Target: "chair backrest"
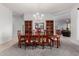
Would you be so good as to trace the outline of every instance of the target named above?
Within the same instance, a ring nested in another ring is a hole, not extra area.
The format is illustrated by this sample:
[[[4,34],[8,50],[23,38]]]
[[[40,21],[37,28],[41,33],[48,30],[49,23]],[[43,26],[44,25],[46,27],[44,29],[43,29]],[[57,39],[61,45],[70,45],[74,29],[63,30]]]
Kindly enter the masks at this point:
[[[61,35],[61,30],[56,30],[56,34],[59,35]]]
[[[46,39],[46,42],[49,43],[49,37],[46,30],[44,30],[44,34]]]
[[[29,33],[25,34],[25,38],[28,43],[32,42],[31,41],[32,34],[28,32]]]
[[[17,31],[18,39],[19,40],[21,40],[21,31],[19,30]]]
[[[41,31],[37,30],[36,29],[35,34],[37,37],[37,39],[36,39],[39,43],[40,41],[40,32]]]

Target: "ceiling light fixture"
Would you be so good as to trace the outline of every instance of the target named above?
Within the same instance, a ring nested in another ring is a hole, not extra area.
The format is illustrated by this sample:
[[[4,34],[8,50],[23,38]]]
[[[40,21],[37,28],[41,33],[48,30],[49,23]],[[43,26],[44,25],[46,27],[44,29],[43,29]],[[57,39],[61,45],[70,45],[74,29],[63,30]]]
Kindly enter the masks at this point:
[[[44,15],[45,14],[40,14],[38,11],[37,13],[32,16],[36,19],[40,19],[38,20],[43,19]]]

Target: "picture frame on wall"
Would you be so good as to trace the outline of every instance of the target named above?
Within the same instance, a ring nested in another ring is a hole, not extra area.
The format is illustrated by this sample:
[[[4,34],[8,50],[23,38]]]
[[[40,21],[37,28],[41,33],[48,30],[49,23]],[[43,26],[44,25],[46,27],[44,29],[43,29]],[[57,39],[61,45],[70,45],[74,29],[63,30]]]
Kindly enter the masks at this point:
[[[35,23],[35,29],[44,29],[44,23]]]

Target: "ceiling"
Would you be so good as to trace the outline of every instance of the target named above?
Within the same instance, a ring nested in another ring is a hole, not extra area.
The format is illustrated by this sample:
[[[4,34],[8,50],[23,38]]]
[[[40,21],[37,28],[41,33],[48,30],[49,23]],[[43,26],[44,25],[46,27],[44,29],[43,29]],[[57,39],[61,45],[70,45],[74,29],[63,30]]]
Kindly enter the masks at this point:
[[[2,4],[10,9],[15,12],[20,14],[29,13],[34,13],[38,12],[45,13],[55,13],[63,10],[70,9],[76,4],[74,3],[2,3]]]
[[[17,16],[22,15],[25,13],[29,13],[27,14],[31,13],[35,13],[34,14],[37,12],[42,13],[50,13],[54,15],[58,14],[56,15],[58,15],[59,13],[60,17],[59,16],[57,20],[56,18],[56,22],[60,23],[61,24],[67,23],[66,22],[66,20],[69,19],[69,14],[64,16],[62,15],[61,17],[60,13],[61,12],[64,10],[66,10],[66,11],[71,9],[71,8],[77,4],[78,3],[74,4],[76,3],[2,3],[2,4],[10,9],[14,12],[14,15],[19,15]],[[66,12],[65,11],[65,13],[66,13]],[[67,11],[67,13],[68,13],[68,12]]]

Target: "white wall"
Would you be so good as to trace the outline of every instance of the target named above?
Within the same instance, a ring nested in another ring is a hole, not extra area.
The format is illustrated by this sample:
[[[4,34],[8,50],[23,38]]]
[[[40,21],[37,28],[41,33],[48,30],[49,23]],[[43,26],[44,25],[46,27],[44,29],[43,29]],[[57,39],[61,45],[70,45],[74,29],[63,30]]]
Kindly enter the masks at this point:
[[[76,9],[79,8],[79,4],[76,5],[76,7],[75,5],[71,11],[71,41],[74,43],[79,45],[79,10]]]
[[[56,29],[63,29],[61,28],[66,29],[67,26],[66,21],[67,20],[71,18],[71,11],[70,13],[71,9],[67,9],[69,10],[64,10],[54,14],[55,21],[56,23]]]
[[[56,20],[62,19],[65,18],[70,18],[70,13],[71,9],[65,9],[67,10],[63,10],[54,14]]]
[[[14,39],[17,38],[17,31],[20,30],[21,30],[22,33],[25,33],[23,32],[24,30],[24,16],[22,15],[23,16],[19,15],[14,15],[13,13],[13,37]]]
[[[7,8],[0,4],[0,44],[1,44],[8,41],[12,39],[12,11],[11,11]]]
[[[60,23],[56,22],[61,19],[68,18],[70,18],[71,22],[71,36],[70,40],[74,43],[79,45],[79,11],[76,9],[79,8],[79,4],[78,4],[71,9],[72,10],[66,10],[68,11],[65,10],[61,12],[55,14],[54,17],[55,15],[56,25],[59,24],[58,26],[60,27],[64,26],[64,28],[66,24],[63,24],[59,22]]]
[[[77,10],[77,39],[79,42],[79,10]]]
[[[71,12],[71,39],[76,41],[77,39],[77,8],[73,8]]]

